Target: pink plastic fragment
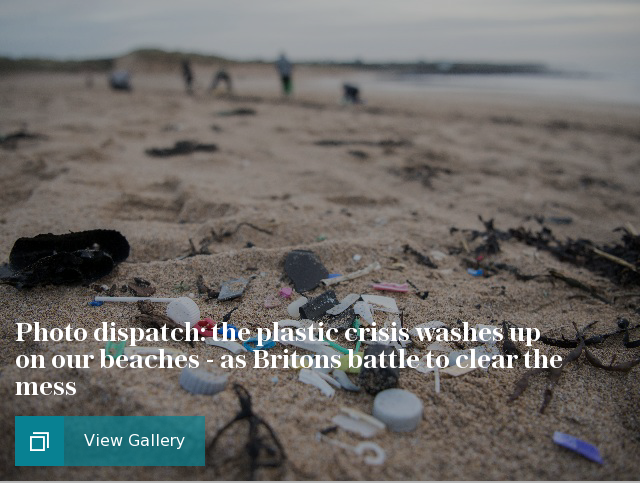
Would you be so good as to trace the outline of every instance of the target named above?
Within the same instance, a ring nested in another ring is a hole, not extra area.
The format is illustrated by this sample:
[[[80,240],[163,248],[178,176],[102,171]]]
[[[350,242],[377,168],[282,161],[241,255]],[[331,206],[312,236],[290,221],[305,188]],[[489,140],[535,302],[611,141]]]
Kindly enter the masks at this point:
[[[276,307],[280,305],[280,301],[274,296],[269,295],[265,299],[264,304],[265,308],[272,308]]]
[[[386,283],[381,283],[377,284],[373,284],[372,287],[377,290],[384,291],[396,292],[405,293],[409,291],[409,285],[405,283],[406,284]]]
[[[284,287],[280,289],[279,293],[280,297],[284,299],[288,299],[292,297],[293,292],[292,288],[288,287]]]

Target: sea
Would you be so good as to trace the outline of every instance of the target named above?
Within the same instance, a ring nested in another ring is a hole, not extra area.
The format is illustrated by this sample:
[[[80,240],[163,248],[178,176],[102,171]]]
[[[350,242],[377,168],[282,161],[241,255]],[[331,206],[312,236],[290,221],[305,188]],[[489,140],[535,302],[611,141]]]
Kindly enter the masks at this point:
[[[447,93],[480,93],[534,97],[543,97],[547,99],[570,100],[611,103],[635,106],[640,106],[640,72],[636,73],[565,73],[560,72],[545,74],[469,74],[461,75],[439,74],[418,74],[380,75],[376,80],[377,87],[410,91],[414,90]]]

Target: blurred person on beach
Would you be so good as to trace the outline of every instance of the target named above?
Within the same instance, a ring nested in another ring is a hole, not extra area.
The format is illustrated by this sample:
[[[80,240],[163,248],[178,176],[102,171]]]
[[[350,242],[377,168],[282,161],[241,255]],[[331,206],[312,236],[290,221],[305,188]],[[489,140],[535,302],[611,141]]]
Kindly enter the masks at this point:
[[[192,88],[193,80],[193,74],[190,63],[188,59],[182,59],[182,72],[185,83],[186,89],[187,94],[192,94],[193,92]]]
[[[293,67],[290,61],[286,57],[284,53],[282,53],[278,59],[275,64],[278,72],[280,76],[282,85],[283,93],[285,96],[289,96],[292,91],[292,71]]]
[[[213,78],[212,83],[209,89],[209,93],[215,90],[220,82],[224,82],[226,85],[228,94],[232,92],[232,82],[230,74],[224,69],[220,68],[216,73]]]
[[[360,97],[360,89],[356,86],[351,84],[343,83],[343,104],[363,104],[364,102]]]
[[[109,82],[110,86],[113,90],[124,91],[131,91],[130,76],[131,78],[129,71],[125,70],[118,70],[110,73],[109,78]]]

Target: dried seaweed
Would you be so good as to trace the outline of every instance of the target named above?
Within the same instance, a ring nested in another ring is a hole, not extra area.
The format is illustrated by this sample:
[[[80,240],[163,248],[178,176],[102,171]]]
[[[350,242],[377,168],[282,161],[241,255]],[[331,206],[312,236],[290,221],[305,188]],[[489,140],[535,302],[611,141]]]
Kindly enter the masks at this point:
[[[217,145],[213,144],[202,144],[197,142],[185,140],[175,142],[174,147],[166,148],[152,148],[145,150],[146,154],[153,157],[167,157],[190,154],[198,151],[203,152],[214,152],[218,150]]]
[[[503,334],[504,338],[502,348],[503,354],[512,356],[516,356],[521,359],[522,354],[517,346],[510,337],[508,329],[509,322],[503,321],[502,325],[503,329]]]
[[[505,233],[495,229],[493,219],[486,221],[479,215],[479,219],[485,227],[485,232],[473,231],[471,235],[471,239],[472,241],[479,237],[481,237],[484,243],[477,247],[474,252],[475,252],[476,256],[482,256],[493,255],[499,253],[501,249],[500,250],[499,240],[508,240],[509,237]]]
[[[244,447],[250,460],[249,469],[250,480],[255,480],[257,471],[262,467],[280,468],[286,461],[286,454],[273,428],[265,421],[253,412],[250,394],[244,387],[236,383],[233,388],[238,397],[240,405],[240,410],[235,417],[217,432],[207,449],[207,454],[213,457],[215,452],[215,448],[219,438],[236,424],[243,421],[248,421],[249,429],[247,441]]]
[[[134,277],[134,282],[128,284],[128,288],[135,296],[142,297],[149,297],[156,293],[156,288],[152,286],[150,282],[144,279],[138,277]]]
[[[595,335],[584,339],[585,345],[590,346],[602,343],[610,337],[621,334],[628,338],[628,331],[635,329],[640,328],[640,324],[631,327],[625,319],[621,318],[618,322],[619,329],[612,332]],[[567,339],[562,335],[560,339],[551,337],[546,335],[541,335],[538,341],[543,344],[556,347],[565,348],[576,348],[580,343],[580,339],[577,337],[573,339]],[[586,326],[583,330],[583,335],[592,326],[596,324],[595,322]],[[518,326],[510,322],[506,322],[508,326],[517,328]],[[636,347],[634,346],[624,345],[628,347]]]
[[[547,385],[543,393],[543,401],[539,413],[543,413],[550,403],[553,397],[553,391],[558,383],[564,369],[568,364],[576,360],[584,353],[588,362],[597,368],[609,371],[627,372],[640,363],[640,357],[626,362],[615,365],[612,363],[608,365],[603,364],[587,347],[586,341],[584,338],[584,334],[588,328],[594,325],[595,323],[588,324],[581,332],[574,323],[578,344],[563,360],[560,368],[538,368],[532,369],[525,373],[515,384],[514,391],[507,401],[512,402],[518,398],[527,388],[531,377],[546,372],[549,374]]]
[[[421,265],[435,269],[439,268],[429,257],[423,254],[415,249],[406,244],[403,247],[403,252],[406,254],[410,254],[416,257],[416,261]]]
[[[134,322],[150,328],[160,329],[165,325],[169,328],[182,328],[184,327],[164,314],[157,313],[153,304],[145,301],[139,301],[136,303],[140,313],[133,318]],[[176,336],[176,340],[181,341],[185,341],[186,337],[184,333],[180,336]],[[194,341],[189,341],[190,346],[194,348]]]
[[[219,295],[219,291],[210,288],[205,284],[204,279],[202,275],[198,275],[196,281],[196,286],[199,294],[207,294],[207,300],[217,299]]]
[[[5,149],[12,149],[12,150],[17,148],[18,140],[22,140],[29,139],[33,140],[38,139],[47,139],[46,136],[41,134],[28,132],[25,128],[19,130],[0,137],[0,146]]]
[[[390,173],[407,181],[420,181],[425,188],[433,188],[432,179],[438,177],[440,174],[451,175],[452,171],[447,168],[443,168],[424,163],[418,164],[408,164],[400,168],[393,168],[389,169]]]
[[[625,347],[630,348],[635,348],[640,347],[640,338],[634,341],[630,341],[629,331],[630,327],[629,321],[621,317],[618,321],[618,325],[624,333],[623,339],[623,343]],[[640,327],[640,325],[636,325],[633,329]]]
[[[326,139],[317,141],[314,144],[318,146],[352,146],[356,145],[367,146],[377,146],[387,148],[392,148],[409,146],[413,145],[410,141],[401,139],[397,140],[389,139],[385,139],[377,141],[361,140],[342,140]]]
[[[604,297],[600,295],[596,288],[583,283],[577,279],[567,276],[559,271],[549,269],[549,274],[553,277],[561,280],[568,284],[569,286],[577,288],[587,292],[593,297],[607,304],[612,304],[609,300]]]
[[[640,236],[629,224],[614,230],[622,233],[622,242],[611,246],[605,245],[600,247],[587,239],[580,239],[574,240],[570,238],[563,242],[556,238],[551,229],[544,226],[536,232],[522,228],[512,228],[507,231],[503,231],[495,228],[493,219],[486,221],[479,217],[485,228],[484,231],[473,230],[470,234],[471,241],[481,237],[484,243],[475,249],[476,256],[484,256],[496,254],[500,251],[499,241],[508,240],[516,240],[551,254],[562,262],[567,262],[580,267],[584,267],[592,272],[608,279],[618,285],[640,285]],[[459,229],[452,227],[449,233],[453,233]],[[539,223],[545,220],[539,217]]]
[[[180,260],[198,255],[211,255],[209,248],[212,243],[222,243],[224,239],[235,235],[239,230],[241,228],[245,226],[265,234],[272,236],[274,232],[255,225],[249,222],[239,222],[233,230],[227,230],[219,233],[212,229],[210,231],[210,235],[202,239],[199,243],[200,247],[197,249],[192,239],[189,239],[190,249],[186,255],[179,257]]]
[[[553,397],[553,392],[561,376],[564,369],[569,363],[578,359],[582,353],[585,347],[584,341],[582,338],[580,343],[577,347],[570,351],[568,355],[564,358],[560,367],[556,368],[549,367],[545,370],[549,372],[549,379],[543,394],[543,402],[539,411],[542,415]]]
[[[568,240],[564,243],[555,238],[550,229],[544,227],[539,231],[535,233],[522,228],[509,230],[509,234],[515,239],[550,253],[560,260],[580,267],[584,267],[593,272],[610,280],[614,283],[620,285],[640,285],[640,274],[638,269],[640,261],[640,236],[633,233],[627,228],[615,229],[623,232],[621,244],[598,247],[588,239]]]
[[[425,300],[427,299],[429,295],[429,291],[424,290],[420,290],[416,285],[409,280],[407,278],[406,282],[416,291],[415,293],[420,299]]]

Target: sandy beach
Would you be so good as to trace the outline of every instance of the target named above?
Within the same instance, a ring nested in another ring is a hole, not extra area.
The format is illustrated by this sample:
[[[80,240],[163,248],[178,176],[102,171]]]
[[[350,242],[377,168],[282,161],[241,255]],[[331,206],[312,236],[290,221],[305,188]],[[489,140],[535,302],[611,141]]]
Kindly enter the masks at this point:
[[[286,303],[267,310],[264,300],[290,284],[283,270],[284,257],[293,249],[312,249],[331,273],[348,273],[379,261],[381,271],[334,287],[337,295],[373,293],[372,282],[410,282],[429,296],[422,300],[413,292],[394,295],[408,328],[429,321],[500,324],[504,319],[555,337],[574,337],[573,322],[581,328],[596,321],[592,334],[616,331],[618,318],[640,323],[638,286],[624,287],[515,240],[504,241],[492,261],[517,267],[522,274],[546,276],[551,268],[595,287],[609,304],[549,276],[522,281],[506,270],[484,279],[467,274],[469,252],[482,241],[470,239],[467,229],[485,230],[478,217],[494,220],[496,228],[542,228],[534,217],[570,218],[570,224],[548,224],[558,238],[589,239],[598,244],[617,244],[625,222],[640,229],[640,106],[476,93],[452,94],[378,88],[372,75],[346,69],[302,67],[295,72],[293,98],[284,100],[272,65],[232,65],[235,94],[206,93],[212,70],[197,66],[195,95],[186,96],[178,70],[134,72],[132,93],[111,92],[103,74],[93,74],[93,87],[86,87],[86,75],[31,73],[0,76],[0,134],[25,128],[44,137],[0,148],[0,258],[7,263],[14,241],[21,237],[101,228],[119,230],[131,244],[131,256],[97,284],[121,287],[139,276],[151,282],[160,297],[193,296],[203,314],[216,320],[238,305],[231,322],[253,329],[287,317]],[[456,378],[442,378],[442,392],[435,394],[434,376],[401,369],[399,387],[415,393],[424,403],[424,417],[416,432],[383,432],[372,439],[387,452],[384,467],[366,466],[359,457],[314,439],[343,405],[371,413],[373,396],[341,390],[330,400],[313,387],[299,382],[296,370],[239,368],[230,372],[230,383],[240,383],[252,394],[254,411],[273,427],[284,447],[288,462],[279,469],[259,469],[258,479],[317,480],[636,480],[640,474],[640,367],[626,373],[604,372],[588,364],[583,356],[564,371],[545,414],[538,412],[548,377],[536,376],[518,401],[506,402],[525,369],[478,371]],[[207,442],[240,408],[231,387],[212,397],[190,395],[179,386],[180,370],[128,369],[17,369],[14,361],[19,354],[98,353],[96,343],[16,343],[15,323],[37,321],[50,327],[81,326],[91,330],[105,320],[129,327],[138,311],[134,304],[87,305],[97,293],[90,285],[48,286],[22,290],[0,284],[0,331],[4,348],[0,357],[0,475],[7,480],[206,480],[247,478],[240,433],[207,459],[208,467],[15,467],[13,431],[15,415],[205,415]],[[231,278],[254,276],[241,299],[225,302],[208,300],[195,289],[198,274],[212,289]],[[15,396],[15,381],[76,381],[76,396]],[[566,432],[598,446],[605,464],[597,465],[552,443],[553,431]],[[169,147],[181,139],[216,144],[218,151],[155,159],[144,153],[150,147]],[[590,348],[603,362],[627,361],[640,356],[640,349],[625,349],[620,335]],[[340,85],[347,80],[361,83],[366,105],[342,106]],[[166,345],[206,358],[220,358],[224,349],[173,342]],[[425,267],[403,249],[407,245],[435,259],[438,268]],[[197,250],[213,231],[223,235],[208,245],[209,254],[190,256],[190,238]],[[570,350],[535,343],[541,353],[566,355]],[[334,437],[354,445],[361,439],[340,429]],[[229,115],[240,108],[256,111],[251,115]]]

